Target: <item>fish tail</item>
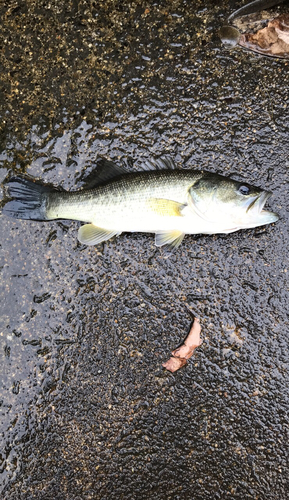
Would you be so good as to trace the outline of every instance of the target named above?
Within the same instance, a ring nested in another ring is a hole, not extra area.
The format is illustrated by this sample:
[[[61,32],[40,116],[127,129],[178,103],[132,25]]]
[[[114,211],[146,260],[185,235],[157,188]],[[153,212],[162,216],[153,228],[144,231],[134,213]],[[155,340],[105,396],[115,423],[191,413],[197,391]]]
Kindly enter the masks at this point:
[[[17,177],[11,179],[8,183],[8,193],[12,200],[7,202],[3,209],[3,213],[11,217],[19,219],[44,220],[50,220],[47,216],[47,207],[49,196],[49,194],[55,191],[53,188],[36,183],[26,178]]]

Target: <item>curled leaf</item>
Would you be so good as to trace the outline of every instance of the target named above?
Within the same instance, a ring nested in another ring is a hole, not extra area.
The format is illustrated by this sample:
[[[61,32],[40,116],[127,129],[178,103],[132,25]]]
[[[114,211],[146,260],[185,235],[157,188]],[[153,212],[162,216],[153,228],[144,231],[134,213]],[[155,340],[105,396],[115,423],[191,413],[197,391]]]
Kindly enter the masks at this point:
[[[201,328],[198,318],[195,318],[191,329],[186,339],[182,345],[178,348],[172,351],[172,355],[170,359],[165,363],[163,363],[163,367],[172,372],[176,371],[186,364],[188,359],[192,356],[196,347],[200,346],[202,342],[200,338]]]
[[[173,356],[169,359],[169,360],[161,365],[169,371],[174,372],[181,368],[182,367],[186,364],[187,364],[187,360],[183,358],[177,358]]]
[[[260,30],[253,34],[247,33],[240,35],[239,44],[240,45],[250,50],[269,56],[284,58],[289,58],[289,14],[282,14],[268,23],[268,26]]]

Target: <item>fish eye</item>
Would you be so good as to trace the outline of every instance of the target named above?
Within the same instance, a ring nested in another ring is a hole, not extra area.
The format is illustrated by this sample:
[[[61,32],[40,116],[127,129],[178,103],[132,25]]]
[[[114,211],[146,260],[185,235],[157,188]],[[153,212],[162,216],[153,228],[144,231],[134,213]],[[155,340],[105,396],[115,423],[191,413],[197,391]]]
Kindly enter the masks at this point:
[[[238,189],[238,192],[243,195],[249,195],[251,191],[249,187],[246,185],[240,185]]]

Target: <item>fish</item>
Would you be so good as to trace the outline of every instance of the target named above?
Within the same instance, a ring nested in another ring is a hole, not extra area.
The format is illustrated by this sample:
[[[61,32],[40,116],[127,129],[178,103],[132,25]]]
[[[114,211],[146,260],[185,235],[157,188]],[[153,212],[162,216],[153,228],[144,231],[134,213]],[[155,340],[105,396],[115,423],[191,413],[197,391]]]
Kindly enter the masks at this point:
[[[128,172],[108,160],[103,159],[96,170],[96,176],[93,187],[76,191],[64,191],[35,181],[26,177],[16,177],[7,182],[10,199],[3,207],[3,214],[19,219],[49,221],[60,219],[67,219],[87,222],[78,229],[78,241],[86,245],[97,245],[124,232],[134,232],[155,233],[155,245],[159,247],[166,245],[178,248],[186,234],[209,234],[227,233],[272,223],[278,220],[278,214],[262,209],[272,193],[216,173],[200,170],[178,169],[171,158],[165,157],[145,162],[141,170],[134,172]]]

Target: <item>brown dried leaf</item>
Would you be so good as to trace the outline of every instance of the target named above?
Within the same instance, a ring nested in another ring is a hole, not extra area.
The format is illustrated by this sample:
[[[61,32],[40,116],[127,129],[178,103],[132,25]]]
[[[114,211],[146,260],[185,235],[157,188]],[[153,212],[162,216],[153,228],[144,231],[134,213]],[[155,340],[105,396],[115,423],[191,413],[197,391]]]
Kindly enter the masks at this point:
[[[195,318],[194,322],[188,336],[187,337],[182,346],[172,352],[173,356],[180,358],[182,358],[189,359],[192,355],[196,347],[197,347],[203,342],[200,338],[201,327],[200,326],[199,319]]]
[[[187,364],[187,360],[183,358],[177,358],[172,356],[169,360],[161,365],[169,371],[174,372],[176,371],[182,367],[186,364]]]
[[[200,346],[202,342],[200,338],[201,327],[198,318],[195,318],[191,329],[186,339],[182,345],[176,350],[172,351],[172,355],[170,359],[165,363],[163,363],[163,367],[172,372],[174,372],[186,364],[187,360],[191,357],[196,347]]]
[[[289,58],[289,14],[282,14],[268,23],[268,26],[258,31],[254,34],[247,33],[240,35],[239,42],[240,45],[246,48],[265,55],[284,58]]]

